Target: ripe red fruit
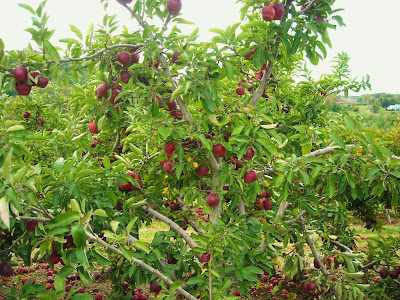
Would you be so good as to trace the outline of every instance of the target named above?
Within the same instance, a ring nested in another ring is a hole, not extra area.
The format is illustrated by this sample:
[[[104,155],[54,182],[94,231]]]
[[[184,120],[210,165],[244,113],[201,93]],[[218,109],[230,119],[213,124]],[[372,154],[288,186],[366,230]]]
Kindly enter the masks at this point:
[[[265,210],[270,210],[272,206],[272,200],[268,199],[267,199],[263,201],[263,206]]]
[[[220,200],[218,196],[214,193],[210,193],[207,198],[206,203],[211,207],[215,207],[219,204]]]
[[[250,149],[249,147],[247,151],[243,156],[243,158],[247,160],[250,160],[254,157],[255,153],[254,149],[250,147]]]
[[[28,73],[26,68],[21,66],[14,68],[13,73],[14,77],[18,84],[19,83],[25,83],[27,81],[28,77]]]
[[[274,19],[275,15],[275,11],[274,7],[270,6],[264,6],[262,9],[262,17],[264,20],[269,22],[270,21]]]
[[[97,129],[96,124],[93,120],[89,125],[88,127],[90,132],[94,134],[98,134],[100,131]]]
[[[318,14],[315,19],[317,22],[323,22],[324,21],[324,17],[322,15]]]
[[[35,86],[36,86],[36,81],[37,83],[36,77],[40,75],[41,74],[40,71],[33,71],[29,73],[32,85]]]
[[[23,113],[23,117],[27,119],[30,118],[31,114],[31,113],[27,111]]]
[[[257,49],[257,48],[254,49],[245,54],[245,56],[244,56],[246,60],[250,60],[255,53]]]
[[[139,295],[139,300],[147,300],[148,299],[146,295],[142,294]]]
[[[240,296],[240,292],[236,290],[233,292],[233,295],[238,296]]]
[[[56,264],[58,264],[59,263],[61,258],[60,257],[58,254],[54,254],[56,255],[52,255],[50,258],[50,262],[55,265]]]
[[[49,266],[48,264],[43,264],[45,265],[42,265],[41,269],[46,270],[50,267]]]
[[[173,55],[172,56],[172,62],[176,64],[177,65],[182,65],[182,62],[179,62],[177,61],[181,55],[181,52],[177,51],[174,51]]]
[[[40,124],[44,124],[44,118],[41,117],[37,119],[37,122]]]
[[[260,80],[263,78],[264,72],[263,70],[260,71],[255,73],[255,77]]]
[[[159,293],[161,290],[162,289],[160,285],[159,285],[154,281],[153,280],[150,284],[150,291],[155,293]]]
[[[128,183],[122,184],[118,184],[118,187],[123,191],[129,191],[138,190],[140,189],[131,183],[129,181]],[[138,174],[134,173],[130,171],[128,171],[125,173],[135,179],[138,183],[141,189],[142,187],[143,189],[143,185],[141,180]]]
[[[27,221],[26,224],[26,231],[30,232],[34,232],[36,227],[38,224],[38,222],[34,221]]]
[[[196,172],[197,176],[201,178],[207,175],[209,171],[209,168],[207,166],[201,165],[196,169]]]
[[[260,211],[261,210],[264,208],[263,202],[259,200],[256,200],[254,203],[255,209]]]
[[[131,61],[131,54],[129,52],[125,51],[120,51],[117,55],[117,61],[123,65],[125,67],[129,65]]]
[[[249,184],[250,183],[257,180],[257,172],[254,170],[252,170],[249,172],[246,171],[244,174],[244,182]]]
[[[104,82],[105,83],[101,83],[97,88],[96,87],[95,94],[98,99],[100,99],[106,96],[109,88],[108,84]]]
[[[128,83],[132,75],[130,72],[126,71],[121,71],[120,74],[120,80],[125,83]]]
[[[223,145],[219,143],[220,144],[214,145],[212,150],[213,154],[217,157],[224,157],[226,155],[227,151],[227,150]]]
[[[96,294],[95,296],[95,300],[102,300],[103,298],[104,297],[100,294]]]
[[[285,11],[285,9],[283,5],[279,3],[273,3],[272,7],[275,9],[275,15],[273,19],[274,20],[280,20],[282,17]]]
[[[245,94],[245,90],[243,86],[240,86],[236,88],[236,91],[237,95],[244,95]]]
[[[210,261],[211,257],[212,256],[208,253],[203,253],[200,258],[200,260],[202,263],[206,263]]]
[[[311,283],[308,283],[308,291],[312,292],[316,290],[317,288],[317,284],[313,282],[309,282]]]
[[[29,279],[25,277],[23,278],[22,278],[21,282],[22,280],[22,284],[25,284]]]
[[[130,51],[131,55],[131,63],[138,63],[140,59],[140,54],[135,52],[137,51],[136,50],[132,50]]]
[[[49,81],[48,78],[44,77],[39,77],[38,79],[37,86],[41,88],[45,88],[48,84]]]
[[[166,161],[163,166],[163,167],[166,172],[171,174],[172,172],[173,174],[172,168],[173,170],[174,164],[170,161]]]
[[[390,275],[391,278],[394,279],[398,279],[398,278],[400,274],[400,268],[398,268],[394,270]]]
[[[114,103],[118,103],[122,101],[122,98],[120,98],[116,101],[115,102],[116,97],[120,94],[120,90],[116,89],[112,91],[111,94],[109,101],[114,104]]]
[[[20,95],[24,95],[26,96],[30,94],[32,86],[28,85],[25,83],[19,83],[17,82],[15,86],[16,92]]]
[[[308,292],[309,291],[308,286],[308,284],[305,280],[303,283],[302,281],[301,288],[303,291],[304,292]]]
[[[171,15],[175,15],[179,14],[180,10],[181,10],[182,6],[181,0],[168,0],[167,3],[167,9],[168,11]]]
[[[389,275],[389,271],[385,268],[383,268],[379,270],[379,273],[382,279],[386,279]]]

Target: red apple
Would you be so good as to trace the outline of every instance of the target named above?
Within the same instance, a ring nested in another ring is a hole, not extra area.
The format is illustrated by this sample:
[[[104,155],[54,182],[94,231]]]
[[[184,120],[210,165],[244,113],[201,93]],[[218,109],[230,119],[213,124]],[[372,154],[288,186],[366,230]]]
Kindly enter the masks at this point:
[[[254,157],[255,153],[254,149],[250,147],[249,147],[247,151],[243,156],[243,158],[247,160],[251,160]]]
[[[214,145],[212,150],[213,154],[217,157],[224,157],[226,155],[227,151],[227,150],[223,145],[219,143],[220,144]]]
[[[312,292],[316,290],[317,288],[317,284],[313,282],[309,282],[311,283],[308,283],[308,291]]]
[[[303,291],[304,292],[308,292],[309,291],[308,286],[308,284],[305,280],[303,283],[302,281],[301,288]]]
[[[270,21],[274,19],[275,15],[275,11],[274,7],[270,6],[264,6],[262,9],[262,17],[264,20],[269,22]]]
[[[138,63],[140,59],[140,54],[135,52],[137,51],[136,50],[132,50],[130,51],[131,55],[131,63]]]
[[[96,294],[95,296],[95,300],[102,300],[103,298],[104,297],[100,294]]]
[[[259,200],[256,200],[254,203],[255,209],[261,211],[264,207],[263,202]]]
[[[120,51],[117,55],[117,61],[123,65],[124,67],[128,66],[131,62],[131,54],[129,52],[125,51]]]
[[[26,224],[26,231],[29,232],[34,232],[36,227],[38,224],[38,222],[34,221],[27,221]]]
[[[279,3],[275,2],[272,6],[275,10],[275,15],[273,19],[274,20],[280,20],[282,17],[285,11],[285,9],[283,5]]]
[[[49,78],[43,77],[40,76],[38,79],[37,86],[41,88],[45,88],[48,84],[49,80],[47,79]]]
[[[126,71],[121,71],[120,74],[120,80],[125,83],[128,83],[132,75],[130,72]]]
[[[379,270],[379,273],[382,279],[386,279],[389,275],[389,271],[385,268],[383,268]]]
[[[159,285],[154,281],[153,280],[150,284],[150,291],[155,293],[159,293],[161,290],[162,289],[160,285]]]
[[[167,9],[168,11],[171,15],[175,15],[179,14],[180,10],[181,10],[182,6],[181,0],[168,0],[167,3]]]
[[[218,196],[214,193],[210,193],[207,198],[206,203],[211,207],[215,207],[219,204],[220,200]]]
[[[244,56],[246,60],[250,60],[255,53],[257,49],[257,48],[254,49],[245,54],[245,56]]]
[[[174,142],[170,142],[169,144],[164,147],[165,152],[167,153],[171,153],[175,151],[175,144]]]
[[[89,125],[88,127],[90,132],[94,134],[98,134],[100,131],[97,129],[96,124],[93,120]]]
[[[34,79],[41,74],[40,71],[33,71],[29,73],[30,77],[31,77],[31,81],[33,86],[37,86],[36,85],[37,80]]]
[[[209,168],[207,166],[201,165],[196,169],[196,172],[197,176],[201,178],[207,175],[209,171]]]
[[[19,83],[25,83],[27,81],[28,77],[28,73],[26,68],[21,66],[14,68],[13,73],[14,77],[18,84]]]
[[[263,201],[263,206],[265,210],[270,210],[272,206],[272,200],[268,199],[267,199]]]
[[[109,101],[114,104],[114,103],[118,103],[122,101],[122,98],[120,98],[116,101],[115,102],[116,97],[120,94],[120,90],[116,89],[114,89],[111,93],[111,95]]]
[[[20,95],[24,95],[26,96],[30,94],[32,86],[28,85],[25,83],[19,83],[17,82],[15,86],[16,92]]]
[[[324,17],[322,15],[318,14],[315,19],[317,22],[323,22],[324,21]]]
[[[23,117],[27,119],[30,118],[31,114],[30,112],[26,111],[23,113]]]
[[[249,172],[246,171],[244,174],[244,182],[249,184],[249,183],[253,182],[257,180],[257,172],[254,170],[252,170]]]
[[[245,90],[243,86],[240,86],[236,88],[236,91],[237,95],[244,95],[245,94]]]
[[[211,257],[212,256],[208,253],[203,253],[200,258],[200,260],[202,263],[206,263],[210,261]]]
[[[118,186],[120,189],[124,191],[128,191],[139,190],[139,188],[129,182],[128,183],[122,184],[118,184]],[[140,188],[143,188],[143,185],[141,179],[139,175],[133,172],[129,171],[127,171],[126,174],[130,176],[139,184]]]
[[[172,172],[173,174],[172,168],[173,170],[174,164],[170,161],[166,161],[163,166],[163,167],[166,172],[171,174]]]
[[[107,96],[107,93],[109,88],[108,84],[104,82],[105,83],[101,83],[97,88],[96,87],[95,94],[98,99],[104,98],[103,97]]]

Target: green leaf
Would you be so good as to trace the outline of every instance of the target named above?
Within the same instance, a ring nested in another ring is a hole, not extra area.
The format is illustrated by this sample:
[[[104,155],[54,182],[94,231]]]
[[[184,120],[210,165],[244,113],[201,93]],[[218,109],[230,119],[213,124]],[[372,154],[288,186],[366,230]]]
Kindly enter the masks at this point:
[[[9,153],[7,155],[2,167],[2,176],[10,181],[11,181],[11,169],[12,155],[13,149],[10,149]]]
[[[140,241],[136,241],[133,245],[137,248],[147,253],[148,255],[150,252],[150,248],[147,243]]]
[[[298,202],[300,207],[306,211],[306,212],[312,216],[316,216],[319,215],[320,212],[318,210],[314,208],[309,204],[308,203],[303,201],[300,201]]]
[[[93,213],[93,215],[95,215],[103,217],[107,217],[107,213],[102,209],[96,209]]]
[[[383,154],[382,153],[377,146],[373,144],[370,144],[369,143],[368,148],[378,159],[383,160],[384,160]]]
[[[121,245],[120,244],[119,249],[122,253],[125,258],[131,263],[132,263],[132,256],[131,252]]]
[[[159,113],[159,104],[157,100],[155,98],[152,102],[151,110],[151,114],[153,118],[154,118],[158,117]]]
[[[7,228],[10,228],[10,216],[9,205],[9,201],[6,197],[2,197],[1,199],[0,197],[0,218],[1,220]]]
[[[59,55],[56,49],[49,41],[45,41],[43,44],[44,49],[46,53],[50,58],[51,59],[57,62],[59,61]]]
[[[344,173],[346,177],[348,183],[352,188],[356,188],[355,187],[356,184],[354,179],[347,170],[343,170]]]
[[[75,26],[74,25],[70,25],[71,30],[78,36],[81,41],[83,39],[82,34],[79,29]]]
[[[171,290],[175,290],[180,287],[184,286],[184,284],[180,282],[175,282],[169,286],[170,291]]]
[[[82,226],[78,225],[76,225],[72,227],[71,232],[73,239],[74,242],[78,249],[79,248],[84,248],[86,244],[87,238],[87,237],[84,230]]]
[[[398,178],[400,178],[400,171],[398,170],[390,170],[390,174]]]
[[[109,170],[111,166],[110,165],[110,160],[108,156],[106,154],[103,158],[102,162],[105,169]]]
[[[66,226],[76,221],[80,220],[80,215],[78,212],[70,211],[71,212],[66,212],[58,215],[51,220],[45,227],[46,227],[49,229],[51,229],[57,227]]]
[[[74,294],[71,298],[71,300],[91,300],[93,299],[92,296],[86,294],[78,293],[76,294]]]
[[[36,13],[34,9],[30,6],[26,4],[20,3],[18,3],[19,6],[27,10],[33,14],[34,15],[36,15]]]
[[[225,68],[226,74],[229,80],[232,80],[234,75],[233,66],[229,61],[225,61]]]
[[[343,149],[346,149],[346,145],[343,141],[342,139],[335,135],[331,134],[330,136],[332,140],[336,142],[337,145]]]
[[[328,176],[328,194],[329,198],[332,198],[334,195],[336,191],[336,187],[335,184],[336,180],[336,176],[334,174],[330,173]]]

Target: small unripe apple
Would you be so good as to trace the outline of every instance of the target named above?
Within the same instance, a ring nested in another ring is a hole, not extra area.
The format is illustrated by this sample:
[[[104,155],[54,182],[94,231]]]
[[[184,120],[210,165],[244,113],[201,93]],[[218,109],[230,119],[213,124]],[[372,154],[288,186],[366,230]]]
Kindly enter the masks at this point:
[[[244,172],[244,174],[243,178],[245,183],[252,183],[252,182],[257,180],[257,172],[253,170],[249,171],[251,172]]]
[[[27,119],[30,118],[31,114],[30,112],[26,111],[23,113],[23,117]]]
[[[210,193],[207,198],[206,203],[211,207],[215,207],[219,204],[220,200],[218,196],[214,193]]]
[[[180,10],[181,10],[182,6],[181,0],[168,0],[167,3],[167,9],[168,11],[171,15],[175,15],[179,14]]]
[[[262,17],[264,20],[269,22],[270,21],[274,19],[275,15],[275,11],[274,7],[270,6],[264,6],[262,9]]]
[[[129,52],[125,51],[120,51],[117,55],[117,61],[123,65],[124,67],[128,66],[131,62],[131,54]]]
[[[179,62],[177,61],[181,55],[181,52],[177,51],[174,51],[173,55],[172,56],[172,62],[175,64],[180,66],[181,64],[182,66],[182,62]]]
[[[240,86],[236,88],[236,91],[237,95],[244,95],[245,94],[245,90],[243,86]]]
[[[17,67],[13,70],[13,75],[17,83],[25,83],[27,81],[28,77],[28,73],[26,68],[21,66]]]
[[[100,131],[97,129],[96,124],[93,120],[89,125],[88,127],[90,132],[94,134],[98,134]]]
[[[275,10],[275,15],[273,19],[274,20],[280,20],[282,17],[285,11],[285,9],[283,5],[279,3],[275,2],[272,6]]]
[[[17,82],[15,86],[16,91],[19,95],[23,95],[26,96],[30,94],[32,86],[28,85],[25,83],[21,83]]]
[[[38,79],[37,86],[41,88],[45,88],[48,84],[49,80],[47,79],[49,78],[43,77],[40,76]]]
[[[172,168],[173,170],[174,164],[170,161],[168,161],[164,163],[163,167],[166,172],[171,174],[172,172],[173,174]]]
[[[103,97],[107,96],[107,93],[109,88],[108,84],[104,82],[105,83],[101,83],[97,88],[96,87],[95,94],[98,99],[104,98]]]
[[[213,154],[217,157],[224,157],[226,155],[227,151],[227,149],[220,143],[216,145],[214,145],[212,150]]]
[[[120,74],[120,80],[125,83],[128,83],[132,75],[129,71],[121,71]]]

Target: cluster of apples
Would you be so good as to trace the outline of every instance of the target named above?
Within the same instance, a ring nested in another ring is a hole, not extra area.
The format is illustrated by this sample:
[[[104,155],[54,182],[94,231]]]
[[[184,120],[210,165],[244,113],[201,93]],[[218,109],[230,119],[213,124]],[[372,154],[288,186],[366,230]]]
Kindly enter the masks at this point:
[[[33,86],[37,86],[41,88],[45,88],[48,84],[49,81],[47,77],[40,76],[40,71],[33,71],[28,73],[28,71],[25,67],[21,66],[17,66],[13,71],[13,75],[16,81],[16,85],[15,86],[16,92],[20,95],[24,95],[26,96],[30,94],[32,87]]]
[[[279,3],[275,2],[270,6],[264,6],[261,13],[262,17],[265,21],[269,22],[273,20],[280,20],[282,17],[285,11],[285,9],[283,5]]]

